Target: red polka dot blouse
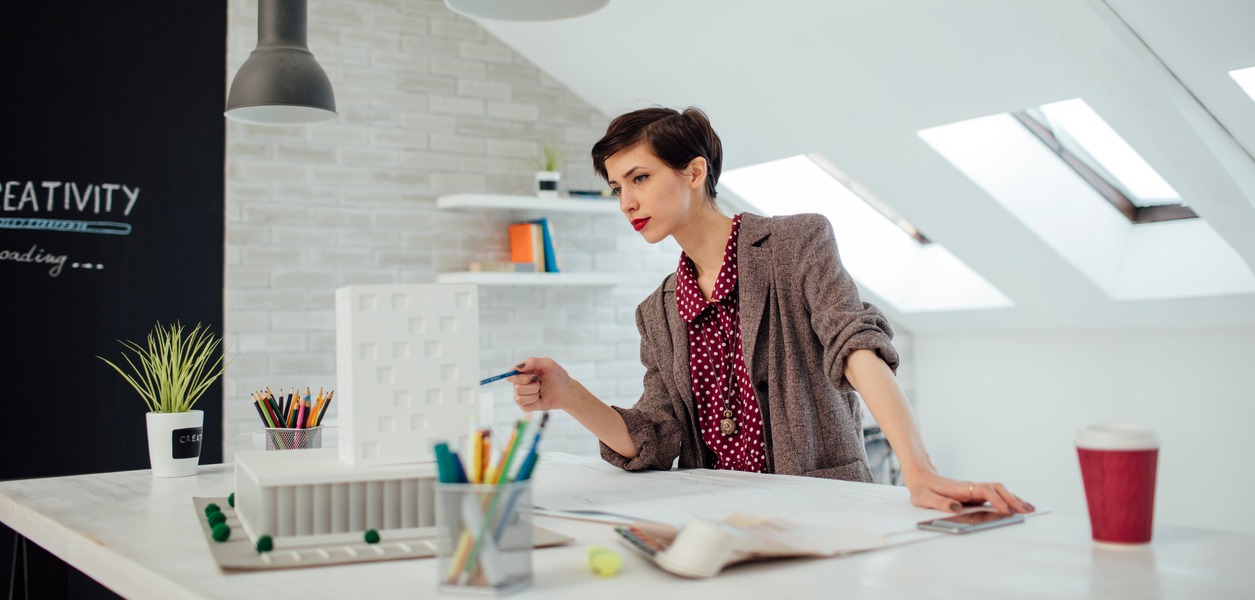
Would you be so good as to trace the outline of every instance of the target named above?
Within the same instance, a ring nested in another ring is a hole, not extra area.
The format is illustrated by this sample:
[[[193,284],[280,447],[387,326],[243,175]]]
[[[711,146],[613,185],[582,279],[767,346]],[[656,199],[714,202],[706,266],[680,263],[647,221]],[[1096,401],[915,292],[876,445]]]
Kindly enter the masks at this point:
[[[709,303],[701,294],[693,262],[682,252],[677,270],[676,294],[679,314],[687,322],[691,374],[702,440],[717,458],[715,468],[762,473],[765,465],[765,452],[762,414],[745,365],[739,318],[739,295],[737,285],[737,242],[741,216],[736,214],[724,254],[723,262]]]

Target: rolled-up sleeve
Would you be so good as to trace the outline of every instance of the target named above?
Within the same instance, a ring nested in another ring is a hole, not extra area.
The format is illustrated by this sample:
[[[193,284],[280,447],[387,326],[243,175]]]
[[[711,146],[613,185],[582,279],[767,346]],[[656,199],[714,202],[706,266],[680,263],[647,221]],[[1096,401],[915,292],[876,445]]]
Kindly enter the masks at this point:
[[[604,443],[600,443],[600,452],[603,459],[609,463],[629,471],[650,469],[669,470],[680,452],[682,432],[680,423],[675,413],[676,405],[666,390],[656,350],[650,341],[641,306],[636,311],[637,326],[641,336],[641,361],[646,370],[644,378],[644,391],[639,401],[631,408],[613,407],[624,419],[633,443],[639,452],[631,460],[616,452]],[[650,301],[661,301],[652,297]]]
[[[824,366],[829,379],[838,389],[846,390],[853,389],[844,374],[847,357],[853,352],[862,349],[873,350],[896,372],[900,357],[892,344],[892,329],[886,317],[877,307],[861,300],[855,283],[841,262],[832,226],[827,219],[819,215],[808,215],[802,245],[802,267],[796,275],[801,278],[798,286],[803,289],[813,329],[823,346]]]

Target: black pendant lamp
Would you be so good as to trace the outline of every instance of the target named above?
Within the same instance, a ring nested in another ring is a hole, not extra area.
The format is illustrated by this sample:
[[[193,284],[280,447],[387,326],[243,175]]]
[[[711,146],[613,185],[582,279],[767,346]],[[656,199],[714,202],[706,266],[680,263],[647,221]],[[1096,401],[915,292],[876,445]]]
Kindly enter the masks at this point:
[[[307,0],[259,0],[258,9],[258,45],[235,75],[228,96],[225,115],[233,120],[258,124],[303,124],[329,120],[337,117],[334,95],[329,78],[307,47]]]

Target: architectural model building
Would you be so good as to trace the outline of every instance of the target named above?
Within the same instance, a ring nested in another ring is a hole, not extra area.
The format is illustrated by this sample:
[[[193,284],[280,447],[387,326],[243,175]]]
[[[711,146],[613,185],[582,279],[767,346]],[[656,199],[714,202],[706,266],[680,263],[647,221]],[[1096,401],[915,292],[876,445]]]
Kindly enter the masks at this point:
[[[240,452],[237,459],[235,511],[246,534],[254,543],[262,535],[270,535],[276,548],[360,542],[365,531],[375,529],[389,539],[420,539],[434,534],[434,497],[435,467],[430,462],[405,465],[351,466],[338,459],[333,449]]]
[[[336,291],[336,340],[341,459],[351,465],[399,464],[431,459],[434,440],[444,440],[460,448],[477,405],[479,336],[477,295],[475,285],[427,285],[376,285],[343,287]]]
[[[340,428],[338,454],[331,450],[296,450],[238,453],[236,459],[236,512],[247,535],[255,542],[262,535],[271,536],[277,548],[360,541],[365,530],[376,529],[389,539],[426,537],[433,534],[434,474],[432,447],[437,440],[461,447],[478,405],[478,305],[475,285],[427,285],[376,285],[340,287],[336,294],[337,399]]]

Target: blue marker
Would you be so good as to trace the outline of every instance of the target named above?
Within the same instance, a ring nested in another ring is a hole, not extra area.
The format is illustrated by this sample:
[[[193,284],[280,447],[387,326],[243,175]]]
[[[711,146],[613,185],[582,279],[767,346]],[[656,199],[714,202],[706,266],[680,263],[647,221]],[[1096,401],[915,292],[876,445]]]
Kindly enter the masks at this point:
[[[509,377],[520,374],[520,371],[516,370],[511,370],[511,371],[487,378],[480,381],[479,385],[485,385],[504,378]]]
[[[434,445],[434,452],[438,469],[437,473],[439,482],[453,484],[459,483],[457,472],[457,468],[454,463],[455,459],[450,450],[447,443],[441,442]]]

